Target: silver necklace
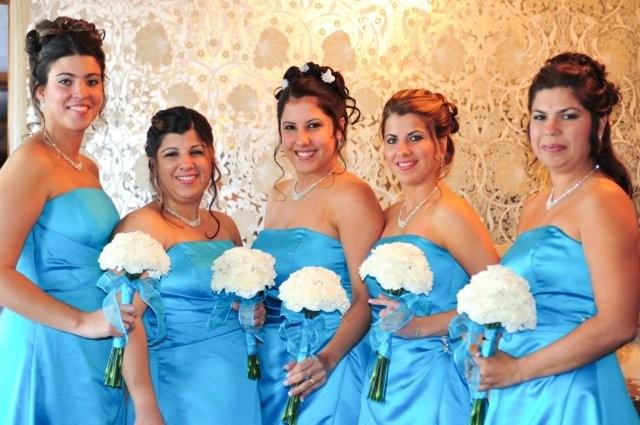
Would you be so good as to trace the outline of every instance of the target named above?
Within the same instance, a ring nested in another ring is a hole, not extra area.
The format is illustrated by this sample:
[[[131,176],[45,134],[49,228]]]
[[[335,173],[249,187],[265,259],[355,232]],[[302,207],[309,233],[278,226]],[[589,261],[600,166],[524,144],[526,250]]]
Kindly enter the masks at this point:
[[[397,223],[398,227],[402,229],[406,227],[421,207],[435,194],[439,187],[436,185],[430,194],[425,197],[407,216],[405,219],[401,218],[402,213],[405,208],[406,204],[406,200],[403,200],[403,203],[397,217]]]
[[[594,168],[588,172],[588,173],[565,190],[564,192],[554,199],[553,198],[553,193],[554,191],[553,186],[551,189],[545,205],[546,210],[549,210],[555,206],[561,201],[576,190],[595,172],[600,168],[597,163]]]
[[[77,171],[82,171],[83,167],[83,163],[79,159],[78,162],[74,161],[61,150],[54,142],[48,133],[45,128],[43,131],[43,141],[50,146],[66,161]]]
[[[198,227],[201,223],[200,211],[198,210],[196,218],[192,220],[185,217],[175,211],[166,205],[162,205],[162,208],[171,215],[181,221],[189,227],[194,228]]]
[[[309,193],[320,183],[328,177],[333,174],[336,169],[338,168],[339,164],[334,167],[325,175],[307,187],[307,188],[300,192],[297,191],[296,188],[298,181],[297,179],[295,180],[291,190],[291,196],[294,201],[297,201],[305,197]]]

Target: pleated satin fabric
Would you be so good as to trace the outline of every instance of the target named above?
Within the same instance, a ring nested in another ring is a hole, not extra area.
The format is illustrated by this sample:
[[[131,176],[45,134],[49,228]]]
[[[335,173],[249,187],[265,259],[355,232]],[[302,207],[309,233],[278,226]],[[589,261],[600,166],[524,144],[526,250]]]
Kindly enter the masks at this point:
[[[165,308],[166,336],[156,343],[149,346],[149,365],[153,384],[162,414],[168,425],[201,425],[236,424],[259,425],[261,421],[259,401],[256,381],[247,378],[247,352],[244,333],[239,323],[237,312],[229,309],[228,303],[216,307],[226,308],[229,314],[225,323],[210,329],[207,325],[212,312],[220,296],[211,291],[212,262],[235,244],[228,240],[184,242],[176,244],[167,251],[171,261],[171,272],[161,279],[159,290]],[[153,340],[157,322],[153,312],[148,309],[143,317],[149,340]],[[128,406],[129,423],[133,424],[135,416],[131,402]]]
[[[361,398],[362,402],[359,425],[391,424],[402,425],[432,424],[437,425],[459,425],[467,423],[470,413],[471,401],[469,392],[465,379],[456,372],[451,352],[455,344],[438,336],[415,339],[404,339],[393,335],[391,342],[391,354],[388,373],[386,394],[384,402],[371,401],[367,396],[369,380],[375,364],[375,356],[370,360],[365,388]],[[395,242],[403,242],[413,244],[424,252],[434,276],[432,291],[427,295],[419,296],[423,301],[432,305],[430,315],[454,309],[456,305],[456,293],[468,282],[469,277],[466,272],[447,250],[422,237],[414,235],[400,235],[384,238],[377,242],[376,246]],[[366,278],[371,298],[379,296],[382,292],[382,288],[374,278]],[[378,319],[381,308],[373,307],[374,321]]]
[[[107,387],[102,383],[111,348],[111,338],[93,340],[62,332],[31,321],[5,308],[0,317],[0,425],[67,425],[76,424],[99,425],[124,423],[124,397],[123,390]],[[108,196],[101,189],[81,188],[59,195],[46,203],[40,216],[27,237],[17,265],[17,270],[33,281],[50,296],[84,311],[91,311],[101,308],[105,294],[95,285],[101,275],[97,259],[119,219],[118,213]]]
[[[351,297],[351,286],[345,257],[340,241],[329,236],[306,228],[292,228],[290,229],[266,229],[260,232],[252,247],[269,253],[276,258],[276,285],[279,286],[293,272],[305,266],[321,266],[327,268],[340,275],[343,287]],[[337,425],[357,423],[360,403],[360,395],[364,385],[365,370],[370,354],[367,344],[363,341],[351,350],[338,364],[331,374],[326,384],[306,398],[301,404],[298,425]],[[280,314],[280,303],[273,292],[266,300],[267,312],[267,323],[265,327],[265,342],[259,347],[262,375],[259,385],[263,421],[263,425],[280,425],[287,398],[287,389],[283,384],[286,377],[282,366],[294,359],[286,350],[285,344],[280,337],[279,328],[283,318]],[[334,314],[328,315],[321,313],[326,320],[326,328],[324,346],[334,334],[341,321]]]
[[[502,339],[500,349],[518,358],[537,351],[566,335],[597,312],[589,272],[582,245],[555,226],[544,226],[521,234],[502,260],[502,264],[509,267],[528,281],[536,302],[538,324],[536,330],[514,333],[510,339]],[[615,354],[611,353],[602,358],[576,369],[561,374],[535,379],[504,389],[490,390],[489,395],[489,406],[485,424],[546,425],[627,425],[640,424],[638,416],[630,400]]]

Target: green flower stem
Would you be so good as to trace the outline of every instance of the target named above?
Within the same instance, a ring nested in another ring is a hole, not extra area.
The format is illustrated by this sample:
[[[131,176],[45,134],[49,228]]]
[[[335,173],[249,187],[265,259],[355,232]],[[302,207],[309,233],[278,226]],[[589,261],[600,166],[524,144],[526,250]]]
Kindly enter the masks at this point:
[[[368,393],[368,398],[374,401],[383,402],[385,399],[386,388],[388,371],[390,359],[378,354],[375,366],[371,376],[369,392]]]
[[[484,422],[486,414],[487,406],[488,402],[486,398],[481,399],[474,399],[473,402],[471,414],[470,425],[484,425]]]
[[[122,387],[122,364],[124,352],[124,348],[113,347],[111,351],[108,363],[105,371],[104,384],[111,387],[120,388]]]
[[[261,377],[261,373],[259,360],[257,354],[253,354],[248,356],[247,367],[247,371],[249,379],[254,380],[259,380]]]
[[[300,404],[301,401],[299,396],[289,396],[282,420],[283,423],[289,425],[296,425],[297,423]]]

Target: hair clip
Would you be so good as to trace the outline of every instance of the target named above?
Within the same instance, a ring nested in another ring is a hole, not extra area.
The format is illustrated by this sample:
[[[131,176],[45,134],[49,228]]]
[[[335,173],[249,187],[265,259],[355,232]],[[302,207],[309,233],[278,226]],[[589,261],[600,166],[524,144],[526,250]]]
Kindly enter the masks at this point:
[[[306,73],[309,69],[309,65],[308,63],[304,63],[302,66],[302,67],[299,68],[302,73]]]
[[[281,89],[283,90],[287,88],[289,84],[288,80],[287,79],[283,79],[281,85]]]
[[[328,84],[329,84],[335,81],[335,77],[332,73],[330,69],[327,69],[321,76],[322,81]]]

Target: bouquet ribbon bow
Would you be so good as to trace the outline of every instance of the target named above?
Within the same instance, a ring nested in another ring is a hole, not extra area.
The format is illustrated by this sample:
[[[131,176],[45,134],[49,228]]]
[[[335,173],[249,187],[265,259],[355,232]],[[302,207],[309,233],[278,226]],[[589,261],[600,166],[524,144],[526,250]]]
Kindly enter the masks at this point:
[[[279,328],[280,338],[286,342],[286,348],[288,353],[295,357],[300,362],[314,353],[323,345],[327,338],[327,330],[325,322],[325,317],[319,317],[309,318],[302,312],[297,312],[287,311],[285,320],[281,323]]]
[[[100,278],[97,283],[98,287],[108,293],[103,302],[103,312],[108,322],[124,335],[118,339],[124,348],[128,340],[128,336],[121,317],[118,302],[116,297],[120,292],[124,297],[124,291],[131,293],[137,291],[145,304],[153,311],[157,318],[157,329],[155,338],[148,343],[151,344],[164,338],[166,333],[165,312],[161,297],[157,290],[158,280],[153,278],[137,279],[131,280],[125,275],[118,275],[111,272],[105,272]]]
[[[479,384],[479,371],[471,353],[471,346],[479,344],[484,340],[482,354],[484,358],[494,354],[500,337],[506,341],[510,339],[511,335],[503,332],[502,328],[491,328],[477,323],[473,321],[465,314],[460,314],[453,319],[449,326],[449,332],[451,339],[461,339],[461,343],[459,343],[453,352],[453,357],[454,363],[459,374],[466,378],[474,399],[481,399],[486,398],[487,391],[477,391]]]

